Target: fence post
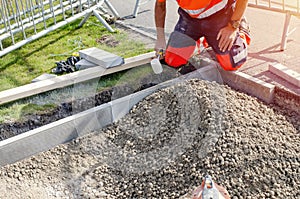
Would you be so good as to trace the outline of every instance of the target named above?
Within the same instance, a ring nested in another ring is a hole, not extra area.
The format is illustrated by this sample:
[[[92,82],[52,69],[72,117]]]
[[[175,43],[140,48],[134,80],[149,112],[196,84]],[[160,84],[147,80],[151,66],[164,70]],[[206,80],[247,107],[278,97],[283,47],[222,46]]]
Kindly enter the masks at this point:
[[[138,12],[138,11],[140,4],[140,0],[136,0],[135,8],[134,9],[133,15],[136,19]]]
[[[120,18],[119,14],[108,0],[0,0],[0,57],[24,45],[45,35],[54,30],[59,28],[80,18],[85,17],[78,26],[82,26],[93,13],[109,32],[114,32],[113,28],[106,21],[102,16],[101,9],[102,11],[104,2],[116,18]]]
[[[97,18],[110,32],[114,32],[114,31],[111,27],[106,21],[106,20],[102,18],[102,16],[96,11],[98,10],[93,10],[93,13]]]
[[[116,18],[119,19],[120,17],[120,15],[119,14],[109,1],[110,0],[105,0],[105,3],[111,11]]]
[[[284,26],[282,37],[281,43],[281,47],[280,50],[283,51],[284,51],[286,47],[287,39],[289,32],[289,27],[291,16],[291,15],[288,11],[286,14]]]

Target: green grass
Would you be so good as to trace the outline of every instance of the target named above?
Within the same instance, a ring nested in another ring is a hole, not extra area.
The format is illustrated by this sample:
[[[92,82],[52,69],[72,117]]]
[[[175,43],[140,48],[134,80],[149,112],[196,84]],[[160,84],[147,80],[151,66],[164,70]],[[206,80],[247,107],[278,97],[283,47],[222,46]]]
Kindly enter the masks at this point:
[[[140,80],[152,73],[153,73],[151,68],[149,65],[145,65],[139,67],[105,76],[98,79],[93,79],[86,82],[75,84],[70,86],[40,94],[30,97],[13,102],[0,106],[0,123],[6,122],[23,121],[31,115],[44,113],[42,112],[46,111],[50,111],[52,110],[63,102],[67,102],[76,99],[78,99],[94,95],[96,92],[100,92],[108,88],[115,86],[121,86],[125,84],[129,84],[134,88],[138,88],[140,85]]]
[[[117,85],[131,84],[129,85],[139,84],[141,79],[146,76],[150,73],[152,73],[152,69],[150,66],[146,65],[143,66],[120,72],[111,75],[105,76],[100,78],[97,85],[97,91],[101,91],[105,89],[107,87],[111,87]]]
[[[20,121],[20,122],[26,119],[27,116],[34,114],[41,114],[45,112],[46,111],[50,111],[56,108],[57,106],[54,104],[50,104],[40,105],[27,103],[21,104],[23,103],[15,103],[11,106],[5,107],[0,107],[0,123],[10,121]]]
[[[55,62],[66,60],[74,52],[78,52],[79,50],[91,47],[96,47],[126,58],[152,51],[152,49],[147,49],[143,43],[133,40],[125,31],[116,29],[116,27],[112,26],[117,32],[111,33],[99,23],[95,17],[90,17],[83,27],[78,28],[81,19],[67,25],[57,30],[51,32],[45,36],[22,47],[0,58],[0,91],[9,89],[30,83],[32,79],[44,73],[51,73],[52,68],[56,67]],[[144,76],[151,71],[151,67],[139,67],[139,69],[131,69],[130,72],[124,71],[102,77],[100,79],[60,89],[23,99],[0,106],[0,123],[8,121],[21,121],[31,114],[38,114],[44,111],[53,109],[63,100],[72,99],[77,88],[83,90],[83,94],[78,94],[85,97],[84,89],[93,86],[97,92],[113,86],[128,83],[133,83],[136,79]],[[102,36],[108,36],[119,42],[117,46],[113,47],[97,42]]]
[[[133,40],[123,30],[118,30],[114,33],[111,33],[99,23],[95,17],[91,17],[82,28],[77,28],[80,21],[80,19],[57,30],[51,32],[45,36],[24,46],[17,50],[11,52],[1,58],[0,71],[0,91],[1,91],[19,86],[30,83],[32,79],[44,73],[51,73],[51,69],[56,66],[55,62],[66,60],[74,52],[78,52],[79,50],[91,47],[97,47],[125,58],[151,51],[150,49],[146,49],[144,44]],[[116,47],[109,47],[104,44],[100,44],[95,41],[104,35],[110,35],[120,42]]]

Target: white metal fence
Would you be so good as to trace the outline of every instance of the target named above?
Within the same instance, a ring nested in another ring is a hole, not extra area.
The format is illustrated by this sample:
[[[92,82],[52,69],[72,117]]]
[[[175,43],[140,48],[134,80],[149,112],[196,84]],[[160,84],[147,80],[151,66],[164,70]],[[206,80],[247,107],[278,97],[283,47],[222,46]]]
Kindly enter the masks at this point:
[[[117,18],[119,17],[118,13],[113,7],[108,0],[0,0],[0,57],[28,43],[45,35],[50,32],[76,20],[81,17],[85,17],[78,26],[82,26],[85,21],[93,14],[97,17],[100,22],[110,31],[114,31],[106,21],[102,17],[99,13],[101,11],[105,11],[102,4],[105,4]]]
[[[249,0],[248,5],[250,7],[258,8],[277,12],[285,13],[286,15],[282,36],[281,43],[281,50],[284,50],[286,47],[287,37],[294,32],[297,28],[297,27],[292,30],[289,30],[290,20],[292,15],[293,16],[300,17],[300,0]]]

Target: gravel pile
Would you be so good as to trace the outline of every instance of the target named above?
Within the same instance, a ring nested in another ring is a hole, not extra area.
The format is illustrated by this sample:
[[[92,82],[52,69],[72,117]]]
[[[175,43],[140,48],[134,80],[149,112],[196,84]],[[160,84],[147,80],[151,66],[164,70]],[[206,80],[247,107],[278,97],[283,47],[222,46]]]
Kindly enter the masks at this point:
[[[91,134],[14,164],[3,167],[0,171],[0,198],[125,198],[187,198],[189,193],[199,185],[203,176],[209,173],[217,183],[226,187],[232,198],[298,198],[300,194],[300,117],[296,113],[273,106],[267,106],[251,97],[234,91],[225,86],[199,80],[191,80],[159,91],[149,96],[134,107],[128,115],[119,121],[103,130]]]

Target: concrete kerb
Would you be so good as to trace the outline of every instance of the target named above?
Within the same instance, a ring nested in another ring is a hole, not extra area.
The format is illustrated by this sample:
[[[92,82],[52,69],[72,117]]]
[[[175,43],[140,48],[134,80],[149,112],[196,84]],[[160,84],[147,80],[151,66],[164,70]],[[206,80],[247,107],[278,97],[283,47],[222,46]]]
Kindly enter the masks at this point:
[[[282,78],[288,82],[300,88],[300,74],[293,70],[279,63],[275,62],[276,63],[271,63],[269,64],[269,68],[268,70],[272,73]]]
[[[227,71],[221,69],[219,70],[225,83],[227,84],[231,87],[237,90],[239,90],[257,98],[269,104],[273,102],[274,95],[275,91],[275,85],[268,83],[246,74],[242,72],[236,71],[235,72]]]
[[[73,118],[69,117],[58,121],[27,132],[13,137],[0,142],[0,165],[2,166],[13,163],[42,151],[52,148],[61,143],[65,143],[65,142],[69,141],[77,136],[76,130],[74,126]],[[59,129],[65,129],[62,131]]]
[[[57,121],[32,130],[24,133],[2,141],[0,143],[0,166],[2,166],[16,162],[23,159],[40,152],[48,150],[60,144],[65,143],[79,136],[81,136],[89,132],[100,129],[112,123],[111,110],[111,106],[108,104],[103,104],[103,105],[96,107],[66,118]]]
[[[2,166],[13,163],[40,152],[48,150],[56,146],[99,129],[103,128],[124,117],[130,110],[133,106],[149,95],[159,90],[183,81],[195,78],[210,81],[214,81],[220,84],[226,83],[233,88],[252,95],[268,103],[273,102],[275,86],[264,82],[241,72],[232,72],[224,71],[216,67],[216,64],[212,63],[211,64],[195,71],[168,81],[164,82],[152,87],[112,101],[108,103],[90,109],[69,117],[60,120],[38,128],[13,137],[0,142],[0,166]]]
[[[106,103],[77,114],[73,116],[74,128],[76,128],[77,136],[75,137],[82,136],[88,133],[102,128],[105,127],[110,124],[113,123],[112,106],[110,104]]]
[[[128,113],[132,107],[144,98],[158,90],[175,84],[182,81],[194,78],[204,79],[210,81],[218,81],[214,79],[220,75],[214,73],[219,73],[217,69],[214,65],[209,65],[186,75],[170,80],[149,88],[110,102],[74,115],[49,124],[13,137],[0,142],[0,166],[2,166],[16,162],[33,155],[50,149],[56,146],[67,142],[78,137],[102,128],[118,120]]]

